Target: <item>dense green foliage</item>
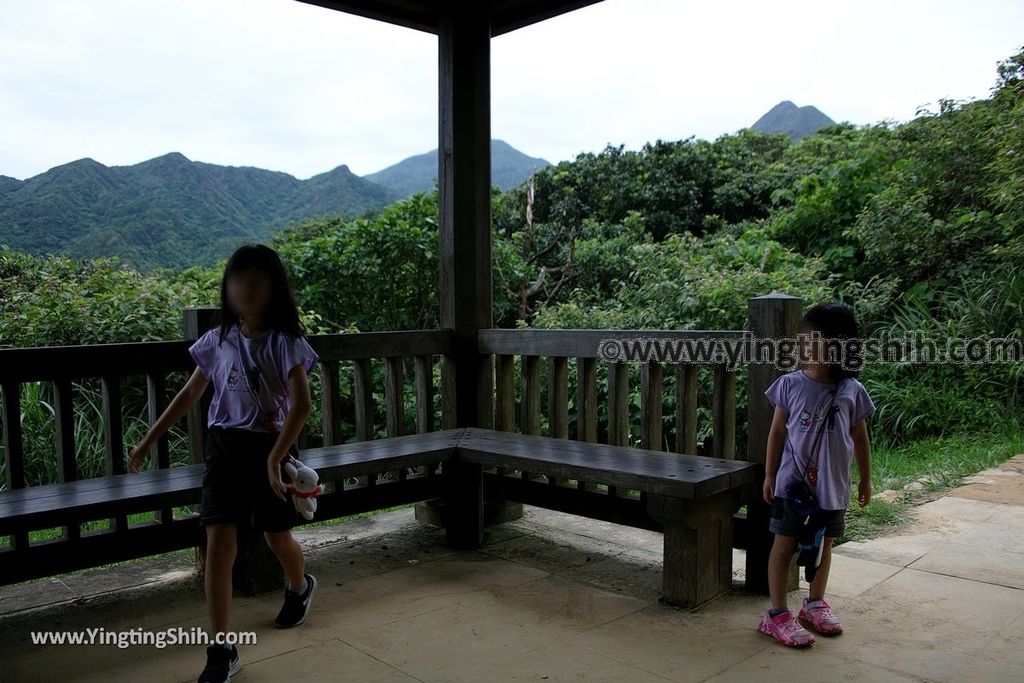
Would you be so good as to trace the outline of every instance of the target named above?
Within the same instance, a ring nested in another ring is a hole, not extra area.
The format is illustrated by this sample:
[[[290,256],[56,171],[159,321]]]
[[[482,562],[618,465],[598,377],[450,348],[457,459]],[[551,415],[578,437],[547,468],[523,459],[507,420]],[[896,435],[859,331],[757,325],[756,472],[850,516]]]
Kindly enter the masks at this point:
[[[230,253],[239,242],[267,240],[272,233],[303,217],[344,213],[351,216],[385,205],[395,198],[386,188],[353,175],[345,165],[303,181],[287,174],[248,167],[229,167],[193,161],[175,152],[134,165],[108,167],[89,158],[66,164],[24,181],[0,177],[0,245],[37,254],[61,254],[76,257],[94,257],[117,254],[122,262],[140,270],[160,266],[180,268],[196,264],[208,265]]]

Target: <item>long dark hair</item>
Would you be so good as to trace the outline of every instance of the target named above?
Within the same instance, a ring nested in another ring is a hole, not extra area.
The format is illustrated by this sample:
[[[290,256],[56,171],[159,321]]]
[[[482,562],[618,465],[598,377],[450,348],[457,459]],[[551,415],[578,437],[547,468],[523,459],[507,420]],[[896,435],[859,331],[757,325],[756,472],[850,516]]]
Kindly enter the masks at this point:
[[[224,339],[232,325],[238,322],[239,314],[230,305],[227,294],[227,281],[232,274],[254,268],[266,274],[270,281],[270,293],[262,324],[269,328],[283,332],[294,337],[301,337],[307,333],[300,319],[289,280],[286,271],[278,253],[266,245],[254,243],[249,243],[241,246],[231,255],[226,264],[221,284],[220,327],[220,341]]]
[[[859,329],[852,308],[840,303],[822,303],[814,306],[806,312],[799,324],[800,333],[819,332],[826,342],[826,346],[834,345],[841,355],[835,360],[827,363],[828,377],[838,383],[845,378],[858,378],[861,361],[859,342],[846,342],[842,340],[859,339]],[[843,360],[847,362],[843,368]]]

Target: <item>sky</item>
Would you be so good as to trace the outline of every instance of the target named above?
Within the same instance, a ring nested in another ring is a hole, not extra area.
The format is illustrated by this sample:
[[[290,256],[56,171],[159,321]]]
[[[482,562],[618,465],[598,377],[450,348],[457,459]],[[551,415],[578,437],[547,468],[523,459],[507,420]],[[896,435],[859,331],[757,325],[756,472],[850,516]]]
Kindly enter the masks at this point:
[[[346,163],[355,174],[364,175],[437,146],[437,36],[288,0],[0,0],[0,174],[23,179],[86,156],[108,165],[131,165],[175,150],[196,161],[273,169],[306,178]],[[999,62],[1024,46],[1024,3],[1019,0],[867,0],[857,3],[639,0],[605,1],[492,39],[492,134],[530,155],[556,162],[612,144],[634,149],[656,139],[713,138],[748,126],[781,100],[814,105],[834,119],[858,124],[908,120],[943,97],[967,100],[989,96]]]

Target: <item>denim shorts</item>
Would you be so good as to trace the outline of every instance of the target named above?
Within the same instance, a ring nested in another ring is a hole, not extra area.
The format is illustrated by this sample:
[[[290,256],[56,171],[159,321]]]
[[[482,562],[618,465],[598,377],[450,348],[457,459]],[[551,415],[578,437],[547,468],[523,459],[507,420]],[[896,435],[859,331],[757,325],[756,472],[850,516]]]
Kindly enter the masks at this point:
[[[212,426],[208,431],[204,447],[205,468],[202,480],[202,495],[200,509],[200,526],[230,521],[242,527],[251,526],[257,530],[273,532],[289,530],[298,523],[298,515],[289,492],[283,501],[273,492],[268,479],[266,461],[278,435],[276,432],[259,432],[247,429]],[[298,457],[298,447],[293,442],[289,449],[291,455]],[[282,480],[287,481],[287,477],[282,472]]]
[[[802,520],[795,511],[788,499],[776,496],[773,502],[769,524],[769,529],[772,533],[784,536],[798,536],[802,524]],[[825,523],[825,537],[840,537],[845,529],[845,509],[831,510],[823,509],[822,512]]]

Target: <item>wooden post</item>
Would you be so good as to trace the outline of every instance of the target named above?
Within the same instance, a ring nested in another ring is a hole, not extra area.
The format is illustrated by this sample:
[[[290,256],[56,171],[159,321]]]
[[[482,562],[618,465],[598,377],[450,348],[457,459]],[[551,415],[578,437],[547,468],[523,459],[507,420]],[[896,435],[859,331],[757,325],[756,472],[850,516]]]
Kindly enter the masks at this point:
[[[232,573],[234,593],[253,595],[282,588],[284,581],[280,563],[266,544],[262,533],[251,528],[238,530],[238,551]],[[198,404],[188,410],[187,419],[191,460],[196,464],[204,462],[204,449],[207,430],[207,417],[212,391],[212,382]],[[216,323],[219,307],[185,308],[183,325],[184,339],[195,340]],[[201,579],[205,572],[205,532],[196,553],[198,574]]]
[[[775,357],[762,362],[759,355],[749,363],[748,380],[748,431],[746,460],[763,465],[746,497],[745,547],[746,551],[746,589],[763,593],[768,592],[768,559],[774,536],[767,528],[771,509],[762,498],[767,437],[774,409],[763,393],[782,372],[775,365]],[[751,298],[748,302],[748,328],[755,341],[753,352],[758,353],[756,340],[769,339],[795,339],[803,302],[796,297],[774,292],[767,295]],[[790,590],[796,589],[799,585],[797,570],[794,562],[790,574]]]
[[[454,389],[454,422],[456,427],[490,427],[493,415],[493,373],[491,356],[477,353],[478,329],[492,327],[491,225],[490,54],[490,21],[487,3],[461,6],[445,5],[438,23],[439,67],[439,291],[441,327],[453,329],[453,348],[442,372],[455,374],[446,384]],[[443,467],[449,480],[446,519],[446,543],[453,548],[476,548],[483,540],[482,474],[480,466],[451,461]]]
[[[663,524],[664,545],[662,602],[686,608],[696,607],[730,590],[732,581],[733,515],[741,505],[740,489],[730,489],[699,500],[688,500],[653,494],[648,496],[646,505],[647,513]]]
[[[207,388],[199,403],[188,410],[187,415],[187,423],[189,439],[189,447],[192,463],[199,464],[204,462],[203,451],[207,429],[207,413],[213,390],[212,385]],[[184,339],[191,342],[197,339],[215,324],[220,308],[211,306],[190,308],[184,309],[183,320]]]

